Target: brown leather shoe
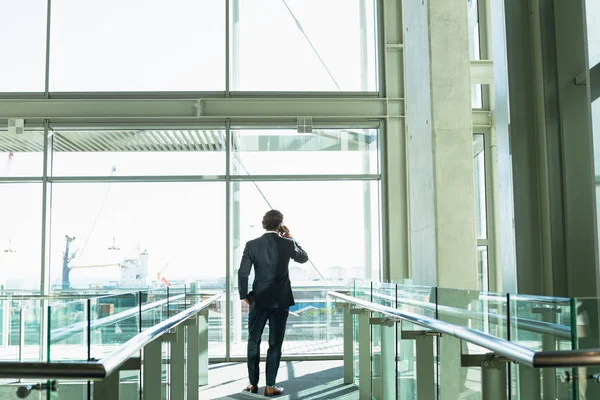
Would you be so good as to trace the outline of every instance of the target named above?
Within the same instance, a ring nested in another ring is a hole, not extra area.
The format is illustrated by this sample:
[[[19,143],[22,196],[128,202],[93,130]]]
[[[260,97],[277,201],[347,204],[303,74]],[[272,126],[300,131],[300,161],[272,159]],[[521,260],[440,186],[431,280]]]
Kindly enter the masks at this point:
[[[273,385],[275,386],[265,386],[264,393],[265,396],[276,396],[280,395],[284,393],[284,388]]]
[[[258,391],[258,386],[250,384],[250,386],[249,384],[245,390],[256,394]]]

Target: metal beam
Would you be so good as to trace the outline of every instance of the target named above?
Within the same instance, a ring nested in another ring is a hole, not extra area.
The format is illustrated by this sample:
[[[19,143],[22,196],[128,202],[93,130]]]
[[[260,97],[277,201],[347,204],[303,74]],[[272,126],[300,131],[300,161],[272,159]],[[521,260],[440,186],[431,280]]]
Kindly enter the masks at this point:
[[[0,100],[0,118],[26,118],[111,119],[118,118],[122,119],[145,118],[151,119],[178,118],[188,118],[207,119],[219,117],[224,118],[295,118],[301,116],[321,118],[360,119],[369,118],[403,118],[404,99],[398,98],[298,98],[294,97],[252,98],[210,98],[188,99],[98,99],[91,97],[86,99],[8,100]]]
[[[227,118],[239,120],[273,120],[294,119],[300,116],[312,117],[320,121],[334,120],[339,121],[350,121],[372,119],[385,119],[389,122],[404,118],[405,100],[400,98],[346,97],[297,97],[213,98],[196,99],[182,98],[149,98],[145,99],[131,98],[96,98],[91,94],[88,98],[74,99],[8,99],[0,100],[0,127],[10,118],[22,118],[30,120],[48,119],[53,120],[78,121],[93,120],[100,124],[104,121],[161,121],[161,123],[188,121],[219,120]],[[473,127],[491,127],[491,116],[489,111],[473,111]]]
[[[493,68],[493,60],[471,60],[470,64],[471,84],[487,84],[491,85],[494,83]]]

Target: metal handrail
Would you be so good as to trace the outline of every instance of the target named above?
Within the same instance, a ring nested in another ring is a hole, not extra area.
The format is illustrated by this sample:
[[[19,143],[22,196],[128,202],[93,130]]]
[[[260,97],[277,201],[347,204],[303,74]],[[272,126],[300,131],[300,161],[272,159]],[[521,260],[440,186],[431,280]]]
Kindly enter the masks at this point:
[[[223,293],[218,293],[205,300],[142,332],[114,350],[111,354],[97,361],[83,362],[71,362],[67,361],[55,362],[0,362],[0,378],[9,378],[14,379],[21,378],[77,380],[102,380],[117,370],[130,358],[148,344],[184,322],[222,297]]]
[[[417,314],[412,312],[404,311],[359,299],[353,297],[330,291],[328,295],[367,310],[380,313],[392,319],[399,320],[405,320],[435,332],[446,334],[477,345],[492,351],[497,355],[504,357],[509,360],[527,365],[536,368],[550,367],[559,368],[600,365],[600,349],[584,350],[542,351],[537,352],[509,341],[467,328]]]
[[[135,307],[119,313],[90,321],[89,326],[91,330],[97,329],[110,324],[128,319],[142,313],[162,305],[185,298],[185,293],[147,304],[139,308]],[[77,333],[83,332],[88,326],[88,321],[82,321],[51,331],[50,336],[50,342],[55,343],[65,339]]]
[[[439,305],[410,299],[402,298],[397,298],[379,293],[373,292],[372,295],[389,301],[395,301],[405,305],[409,305],[445,314],[456,317],[474,319],[479,321],[483,321],[483,315],[474,311],[449,306]],[[531,332],[539,333],[558,337],[571,340],[571,327],[563,325],[542,321],[519,317],[511,317],[511,323],[518,323],[519,327]],[[493,313],[486,313],[491,318],[507,322],[507,316]]]

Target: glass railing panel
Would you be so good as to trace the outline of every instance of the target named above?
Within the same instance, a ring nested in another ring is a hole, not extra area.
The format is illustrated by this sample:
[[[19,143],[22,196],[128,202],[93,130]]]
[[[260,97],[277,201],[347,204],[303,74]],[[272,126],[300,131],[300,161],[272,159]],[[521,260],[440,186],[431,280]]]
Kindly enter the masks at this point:
[[[168,296],[168,292],[166,288],[162,288],[158,289],[143,290],[140,295],[141,319],[141,330],[143,331],[167,319],[168,317]]]
[[[506,340],[508,331],[506,327],[506,296],[498,293],[481,292],[474,290],[464,290],[439,288],[437,292],[438,305],[437,310],[439,320],[501,338]],[[440,385],[443,389],[444,396],[459,398],[481,398],[482,394],[481,377],[481,366],[465,367],[461,365],[461,355],[474,355],[491,353],[491,351],[468,342],[460,340],[448,335],[444,335],[439,339],[440,347],[439,371]]]
[[[417,398],[417,378],[416,371],[417,364],[416,339],[402,339],[402,331],[405,335],[415,331],[425,331],[429,329],[412,323],[407,321],[403,321],[397,324],[398,351],[399,355],[397,359],[397,388],[398,398]],[[405,284],[399,284],[397,287],[397,310],[431,318],[436,318],[436,296],[437,290],[435,287]],[[437,354],[436,345],[438,340],[434,339],[428,339],[433,341],[434,346],[433,350],[435,355]],[[437,391],[434,387],[433,392]],[[437,383],[437,375],[435,378]]]
[[[41,351],[42,336],[43,302],[39,300],[24,300],[18,302],[19,310],[18,308],[19,321],[21,325],[18,337],[11,335],[10,340],[10,345],[18,345],[20,350],[19,357],[19,361],[37,361],[42,360],[44,356]]]
[[[88,317],[87,300],[77,300],[64,303],[54,304],[48,307],[48,342],[47,361],[75,360],[79,361],[88,360],[88,340],[87,336],[88,328]]]
[[[509,294],[510,328],[510,341],[534,351],[570,350],[572,346],[572,340],[571,301],[566,298],[558,298]],[[559,380],[562,371],[552,368],[536,369],[514,363],[511,367],[511,393],[514,399],[528,399],[534,396],[545,398],[571,398],[570,396],[564,397],[556,397],[564,394],[565,385]]]
[[[99,360],[115,351],[122,345],[137,335],[140,331],[140,319],[139,306],[140,292],[131,292],[94,298],[89,300],[90,304],[90,352],[92,359]]]
[[[382,329],[394,329],[395,325],[392,327],[383,326],[380,324],[373,324],[371,327],[371,362],[372,394],[373,398],[384,398],[383,394],[384,390],[382,378],[382,351],[385,346],[387,351],[393,351],[395,354],[395,342],[383,344]],[[388,307],[395,308],[396,304],[396,285],[391,283],[379,282],[373,282],[372,287],[372,302],[378,304]],[[385,318],[383,314],[374,312],[371,318]]]
[[[282,354],[289,355],[309,356],[322,355],[340,355],[343,351],[343,313],[341,305],[337,307],[334,299],[327,295],[328,290],[339,290],[339,288],[331,288],[319,286],[298,286],[292,287],[296,304],[290,307]]]
[[[0,333],[0,361],[15,361],[19,360],[20,351],[21,326],[23,315],[23,302],[18,299],[13,300],[9,298],[0,299],[0,324],[1,328]]]
[[[358,335],[359,327],[359,318],[357,314],[355,314],[352,319],[353,323],[353,359],[355,379],[355,383],[359,385],[359,373],[360,369],[359,360],[359,339]],[[372,300],[372,282],[370,281],[355,280],[353,283],[352,292],[352,296],[359,299],[371,302]]]
[[[598,317],[600,309],[600,299],[596,298],[575,298],[571,300],[571,313],[572,341],[574,349],[596,349],[600,348],[599,322]],[[572,369],[560,371],[558,374],[564,376],[568,373],[577,378],[573,383],[561,385],[569,388],[573,398],[579,400],[600,398],[600,386],[592,379],[587,378],[600,372],[600,367],[581,367]]]

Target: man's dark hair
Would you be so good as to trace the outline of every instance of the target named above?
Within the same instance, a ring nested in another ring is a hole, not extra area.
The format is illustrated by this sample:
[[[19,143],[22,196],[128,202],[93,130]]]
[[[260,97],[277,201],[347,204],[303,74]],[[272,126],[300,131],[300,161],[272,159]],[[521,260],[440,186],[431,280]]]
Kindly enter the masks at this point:
[[[262,221],[262,225],[264,229],[272,231],[277,229],[282,224],[283,220],[283,215],[280,211],[276,210],[269,210],[264,216]]]

